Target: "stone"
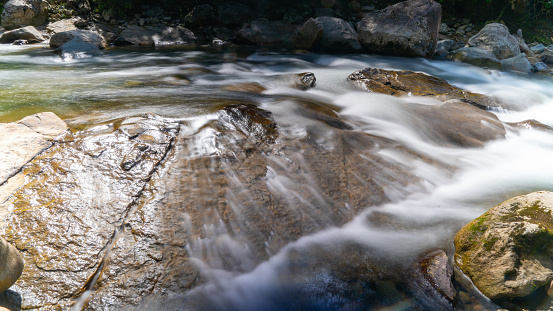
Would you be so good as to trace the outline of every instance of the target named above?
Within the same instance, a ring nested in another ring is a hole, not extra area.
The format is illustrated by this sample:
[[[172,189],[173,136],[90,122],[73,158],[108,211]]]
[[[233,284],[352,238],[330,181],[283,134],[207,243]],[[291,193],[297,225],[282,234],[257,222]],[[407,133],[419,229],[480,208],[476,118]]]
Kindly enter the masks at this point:
[[[453,51],[447,55],[448,58],[453,60],[458,61],[481,67],[493,69],[500,69],[502,66],[501,62],[496,58],[494,54],[486,50],[474,47],[465,47],[460,49]]]
[[[98,56],[103,55],[99,48],[95,45],[91,43],[83,41],[79,38],[75,38],[70,41],[64,44],[55,50],[60,56],[64,60],[86,58],[94,56]]]
[[[444,57],[448,55],[455,45],[456,41],[451,39],[447,39],[445,40],[441,40],[437,42],[436,49],[436,54],[437,56]]]
[[[532,67],[531,71],[534,72],[541,72],[545,71],[549,69],[549,66],[543,62],[536,62]]]
[[[77,30],[75,23],[79,19],[73,18],[69,19],[64,19],[54,22],[48,24],[46,28],[46,29],[49,33],[53,34],[66,31]]]
[[[32,26],[27,26],[25,27],[5,32],[0,37],[0,43],[10,43],[14,42],[18,40],[24,40],[28,43],[36,43],[44,41],[45,39],[40,32],[39,32]]]
[[[192,11],[187,14],[184,18],[186,25],[194,29],[198,28],[201,26],[213,25],[216,21],[215,12],[212,6],[208,4],[202,4],[194,7]]]
[[[53,138],[67,131],[68,127],[64,122],[52,113],[47,112],[28,117],[18,122],[12,123],[0,123],[0,156],[3,160],[0,164],[0,184],[4,183],[11,177],[20,171],[23,166],[42,152],[52,146],[52,142]]]
[[[388,7],[382,10],[367,14],[358,24],[357,29],[359,42],[368,51],[372,53],[381,53],[393,55],[421,57],[431,57],[434,55],[441,21],[441,5],[431,0],[409,0]]]
[[[0,236],[0,293],[4,292],[12,286],[19,278],[22,272],[24,267],[24,263],[21,255],[17,249],[8,243]]]
[[[120,37],[116,39],[117,45],[127,45],[127,43],[135,45],[150,45],[148,46],[174,45],[192,43],[196,41],[197,39],[193,32],[186,28],[180,27],[158,26],[147,26],[143,27],[137,26],[130,26],[120,33]]]
[[[357,38],[357,33],[350,24],[339,18],[324,16],[315,18],[315,23],[322,26],[323,30],[320,39],[315,43],[315,47],[325,51],[333,51],[344,52],[361,50],[361,46]]]
[[[91,43],[95,45],[100,49],[104,49],[107,44],[105,38],[97,32],[82,30],[71,30],[55,33],[50,39],[50,47],[55,49],[72,40],[77,38],[85,42]]]
[[[355,83],[366,91],[396,96],[430,96],[442,101],[454,99],[463,101],[471,104],[479,108],[494,107],[500,104],[496,99],[479,94],[466,91],[451,85],[444,80],[418,72],[385,70],[376,68],[365,68],[365,69],[357,71],[348,76],[348,80]]]
[[[452,31],[448,26],[446,23],[441,23],[440,25],[439,32],[440,34],[447,35],[451,33]]]
[[[452,278],[454,270],[452,265],[445,251],[440,249],[428,253],[420,260],[421,269],[424,277],[429,281],[431,285],[449,301],[454,302],[456,297],[456,291],[452,283]]]
[[[521,52],[518,41],[514,36],[510,34],[508,29],[505,25],[497,23],[489,23],[482,30],[468,40],[468,45],[471,47],[476,47],[480,49],[488,51],[494,54],[497,59],[501,60],[513,57],[519,55]]]
[[[300,27],[297,28],[292,39],[292,42],[295,48],[309,50],[321,39],[323,32],[323,24],[318,20],[310,18]]]
[[[264,17],[245,24],[236,32],[235,39],[241,42],[263,46],[264,45],[272,46],[270,45],[286,46],[291,45],[293,35],[297,27],[289,23],[280,21],[270,21]]]
[[[47,11],[48,3],[44,0],[9,0],[4,4],[1,16],[1,24],[5,29],[10,30],[26,26],[41,26],[46,22],[47,16]]]
[[[520,54],[514,57],[506,59],[501,60],[502,70],[509,71],[515,71],[524,73],[528,73],[532,70],[532,66],[525,53],[520,53]]]
[[[526,297],[543,287],[549,286],[553,278],[553,192],[541,191],[512,198],[494,207],[462,228],[455,236],[455,262],[481,292],[492,300],[497,300]]]
[[[534,52],[536,54],[540,54],[544,52],[545,48],[545,46],[544,45],[540,43],[540,44],[535,45],[530,48],[530,50]]]

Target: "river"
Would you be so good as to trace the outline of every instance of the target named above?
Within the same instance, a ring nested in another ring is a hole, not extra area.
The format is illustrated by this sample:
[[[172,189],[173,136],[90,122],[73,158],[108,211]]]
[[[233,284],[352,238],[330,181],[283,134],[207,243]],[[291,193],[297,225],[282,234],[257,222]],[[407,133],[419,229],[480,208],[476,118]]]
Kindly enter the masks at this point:
[[[66,121],[74,133],[149,112],[190,124],[196,132],[222,103],[247,102],[271,112],[283,137],[302,137],[310,121],[295,112],[294,100],[317,102],[336,111],[353,131],[378,136],[410,150],[409,156],[393,148],[383,148],[375,153],[381,158],[400,165],[420,180],[415,183],[387,182],[383,187],[387,203],[372,207],[360,208],[353,219],[337,226],[332,219],[316,222],[321,226],[312,232],[277,247],[267,249],[267,258],[260,261],[247,250],[250,246],[227,227],[206,229],[203,236],[187,242],[188,255],[203,277],[203,283],[185,294],[171,296],[163,301],[148,301],[148,309],[291,310],[415,310],[434,305],[414,289],[401,290],[383,281],[368,282],[354,290],[334,271],[345,256],[359,256],[363,260],[374,260],[383,270],[409,266],[426,250],[440,248],[453,255],[453,237],[460,228],[490,208],[511,197],[539,190],[553,190],[553,130],[507,127],[506,138],[486,143],[483,148],[462,148],[442,145],[428,132],[424,132],[403,107],[408,104],[439,105],[437,101],[414,97],[399,98],[364,92],[345,79],[354,71],[368,67],[421,72],[444,79],[457,87],[503,99],[506,105],[491,110],[504,123],[534,119],[553,128],[553,82],[550,78],[486,70],[464,64],[443,60],[412,59],[365,55],[344,55],[300,54],[240,49],[226,46],[197,48],[129,49],[109,49],[100,57],[63,61],[44,45],[28,46],[0,45],[0,122],[11,122],[33,113],[52,111]],[[286,164],[267,155],[268,166],[266,182],[271,191],[292,198],[298,197],[292,177],[284,175]],[[290,88],[293,74],[312,71],[317,79],[316,87],[305,91]],[[233,266],[221,258],[206,260],[205,253],[222,242],[233,252]],[[255,82],[268,89],[261,94],[227,91],[223,86]],[[194,157],[217,153],[209,141],[197,138]],[[324,200],[314,176],[305,171],[303,176],[319,200]],[[495,309],[494,305],[479,297],[480,308]],[[333,142],[321,133],[321,148]],[[317,210],[313,199],[306,208]],[[370,221],[385,216],[386,222]],[[367,270],[378,275],[377,267]],[[344,250],[353,244],[354,252]]]

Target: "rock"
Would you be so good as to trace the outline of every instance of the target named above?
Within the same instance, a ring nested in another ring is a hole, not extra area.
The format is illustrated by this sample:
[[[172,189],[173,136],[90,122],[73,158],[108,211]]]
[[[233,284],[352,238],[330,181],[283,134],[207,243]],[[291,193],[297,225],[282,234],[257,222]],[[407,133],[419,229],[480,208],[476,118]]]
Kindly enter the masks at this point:
[[[124,42],[128,42],[134,45],[146,45],[143,43],[148,43],[148,45],[153,45],[157,46],[164,45],[171,45],[192,43],[197,40],[196,36],[188,29],[181,27],[155,26],[148,26],[144,27],[136,26],[130,26],[122,31],[119,38],[115,40],[119,46]]]
[[[461,229],[455,237],[455,262],[464,273],[469,276],[477,288],[485,295],[494,300],[498,300],[529,296],[537,290],[550,284],[553,278],[553,193],[542,191],[516,197],[499,204],[471,222]],[[539,296],[531,299],[538,300]]]
[[[53,34],[67,31],[76,30],[77,30],[75,23],[79,19],[73,18],[69,19],[64,19],[54,22],[48,24],[46,28],[48,32]]]
[[[443,101],[454,99],[463,101],[484,109],[489,106],[496,106],[499,104],[495,99],[479,94],[468,92],[453,86],[441,79],[421,73],[409,71],[392,71],[374,68],[367,68],[353,73],[347,79],[354,82],[366,91],[391,95],[396,96],[431,96]]]
[[[41,26],[46,22],[47,14],[47,9],[48,3],[44,0],[10,0],[4,4],[1,16],[1,23],[4,28],[8,30],[14,29],[26,26]]]
[[[9,288],[17,281],[21,274],[23,270],[24,264],[21,255],[17,249],[8,243],[2,238],[0,236],[0,293],[4,292]]]
[[[346,22],[342,19],[334,17],[329,17],[326,16],[322,17],[317,17],[314,22],[322,26],[323,30],[319,41],[315,43],[315,47],[323,50],[324,51],[338,51],[342,52],[351,51],[356,51],[362,49],[357,38],[357,34],[351,25]]]
[[[201,26],[213,25],[216,21],[215,12],[212,6],[208,4],[202,4],[194,7],[193,10],[184,17],[184,20],[188,26],[194,29],[198,28]]]
[[[55,49],[72,40],[77,38],[85,42],[91,43],[95,45],[100,49],[104,49],[107,44],[105,38],[97,32],[82,30],[71,30],[57,33],[53,35],[50,39],[50,47]]]
[[[219,24],[220,24],[226,27],[235,27],[244,23],[250,15],[250,10],[251,11],[249,7],[243,4],[239,3],[223,3],[217,7],[218,17]]]
[[[4,183],[11,177],[20,171],[22,167],[32,159],[45,150],[52,146],[52,141],[54,137],[63,133],[68,129],[67,125],[60,119],[52,113],[47,112],[27,117],[16,123],[0,123],[0,156],[3,160],[0,164],[0,184]]]
[[[45,40],[41,33],[36,30],[33,26],[28,26],[26,27],[17,29],[5,32],[0,37],[0,43],[11,43],[17,40],[25,40],[29,43],[36,43],[41,42]]]
[[[509,33],[508,29],[505,25],[497,23],[492,23],[487,25],[474,36],[468,40],[468,45],[471,47],[476,47],[493,53],[497,59],[501,60],[513,57],[519,55],[521,52],[518,41],[514,36]]]
[[[260,45],[285,45],[283,46],[291,45],[293,35],[296,29],[296,26],[282,21],[270,21],[264,18],[254,20],[250,23],[244,24],[236,33],[236,39],[239,41],[251,44]]]
[[[16,45],[24,45],[28,44],[27,40],[16,40],[11,44]]]
[[[530,48],[530,50],[536,54],[540,54],[544,52],[545,48],[545,46],[544,45],[540,43],[540,44],[535,45]]]
[[[545,71],[549,69],[549,66],[546,64],[542,62],[537,62],[537,63],[533,65],[531,71],[534,72],[541,72]]]
[[[103,55],[99,48],[95,45],[91,43],[83,41],[79,38],[75,38],[70,41],[64,44],[55,50],[60,56],[64,60],[77,59]]]
[[[437,291],[441,293],[447,300],[454,302],[456,297],[456,291],[452,283],[453,267],[445,251],[441,250],[436,250],[431,252],[430,252],[423,257],[420,263],[423,275]]]
[[[520,54],[514,57],[506,59],[501,60],[502,70],[511,71],[516,71],[525,73],[529,73],[532,69],[532,66],[525,53],[520,53]]]
[[[380,53],[404,56],[427,57],[431,57],[434,55],[441,18],[441,5],[431,0],[409,0],[388,7],[382,10],[367,14],[358,25],[357,28],[359,41],[366,50],[373,53]]]
[[[447,56],[451,50],[452,50],[455,45],[456,41],[451,39],[447,39],[445,40],[441,40],[437,42],[436,49],[436,55],[443,57]]]
[[[458,61],[464,62],[470,64],[481,67],[493,69],[500,69],[502,66],[500,61],[496,58],[494,54],[486,50],[474,47],[465,47],[454,51],[450,53],[447,57],[453,60]]]
[[[444,35],[448,35],[452,33],[452,31],[445,22],[440,24],[439,33]]]
[[[306,90],[315,87],[316,83],[316,78],[314,74],[310,72],[306,72],[308,73],[302,73],[297,75],[298,81],[295,85],[298,88],[302,90]]]
[[[295,48],[309,50],[321,39],[323,32],[323,25],[320,21],[310,18],[302,26],[297,28],[292,39],[292,42]]]

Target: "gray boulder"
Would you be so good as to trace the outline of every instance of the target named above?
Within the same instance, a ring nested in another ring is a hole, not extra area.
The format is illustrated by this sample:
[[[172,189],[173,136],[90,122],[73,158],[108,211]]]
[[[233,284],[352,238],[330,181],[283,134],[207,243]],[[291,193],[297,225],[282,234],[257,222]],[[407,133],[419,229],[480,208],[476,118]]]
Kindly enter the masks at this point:
[[[309,50],[321,39],[323,32],[323,24],[318,20],[311,18],[300,27],[296,31],[292,39],[292,42],[295,48]]]
[[[441,19],[441,5],[431,0],[409,0],[388,7],[382,10],[367,14],[357,26],[358,38],[362,46],[370,52],[377,53],[382,53],[405,56],[426,57],[432,57],[435,51]]]
[[[536,54],[540,54],[544,52],[545,48],[545,46],[544,45],[540,43],[540,44],[535,45],[530,48],[530,50]]]
[[[451,50],[452,50],[456,43],[455,40],[449,39],[445,39],[447,40],[441,40],[437,42],[436,49],[436,53],[435,55],[442,57],[444,57],[448,55]]]
[[[471,278],[474,284],[483,294],[492,299],[507,299],[521,297],[527,297],[537,290],[543,287],[547,290],[553,278],[553,193],[542,191],[516,197],[499,204],[471,222],[461,229],[455,237],[455,262],[464,273]]]
[[[506,59],[499,61],[501,62],[502,70],[509,71],[516,71],[526,73],[530,72],[532,70],[532,66],[525,53],[520,53],[520,54],[514,57]]]
[[[95,45],[100,49],[104,49],[107,44],[105,38],[97,32],[82,30],[72,30],[68,31],[65,31],[54,34],[50,39],[50,48],[58,48],[64,44],[76,38],[77,38],[83,41],[91,43]]]
[[[516,56],[521,53],[519,42],[514,36],[510,34],[508,29],[505,25],[497,23],[492,23],[487,25],[479,32],[474,36],[469,39],[468,44],[471,47],[476,47],[490,52],[494,54],[496,58],[500,60],[510,58]]]
[[[128,44],[137,45],[150,46],[171,45],[191,43],[196,41],[197,39],[193,32],[186,28],[182,27],[156,26],[148,26],[144,27],[136,26],[130,26],[122,31],[119,38],[118,37],[114,43],[117,45],[124,45]]]
[[[245,24],[236,32],[235,38],[239,41],[246,43],[258,45],[291,45],[293,35],[297,27],[289,23],[278,21],[270,21],[264,18],[261,18]]]
[[[86,42],[78,38],[75,38],[70,41],[64,44],[55,50],[60,56],[63,60],[67,60],[81,58],[86,58],[94,56],[99,56],[103,54],[98,47],[92,43]]]
[[[22,257],[18,250],[13,246],[8,243],[2,238],[0,236],[0,293],[4,292],[9,288],[17,281],[21,274],[23,270],[24,265]]]
[[[542,62],[538,62],[532,66],[532,72],[541,72],[545,71],[549,69],[549,66],[546,64]]]
[[[0,43],[12,43],[18,40],[25,40],[29,43],[36,43],[44,41],[45,39],[40,32],[39,32],[32,26],[29,26],[21,28],[5,32],[0,37]]]
[[[326,16],[316,17],[315,22],[320,24],[323,29],[321,38],[316,45],[317,47],[327,51],[352,51],[361,50],[361,46],[358,40],[358,37],[356,32],[350,24],[339,18]]]
[[[5,3],[1,16],[1,23],[4,28],[8,30],[19,28],[25,26],[39,26],[45,24],[47,17],[47,9],[48,3],[44,0],[10,0]]]
[[[454,51],[450,53],[447,57],[452,60],[459,61],[481,67],[489,68],[494,69],[501,69],[502,65],[500,61],[489,51],[473,47],[466,47]]]

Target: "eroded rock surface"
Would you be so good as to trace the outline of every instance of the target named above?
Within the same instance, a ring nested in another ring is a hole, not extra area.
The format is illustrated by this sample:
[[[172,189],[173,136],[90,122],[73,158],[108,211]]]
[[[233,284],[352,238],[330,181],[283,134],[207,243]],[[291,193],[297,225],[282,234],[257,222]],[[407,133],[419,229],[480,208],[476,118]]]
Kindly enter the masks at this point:
[[[494,300],[505,300],[528,296],[541,289],[544,293],[549,289],[549,285],[553,279],[553,193],[542,191],[520,196],[506,201],[488,211],[462,228],[455,237],[455,260],[457,264],[483,294]],[[552,298],[545,295],[545,309],[551,306]],[[538,294],[530,299],[537,301],[544,298]]]

